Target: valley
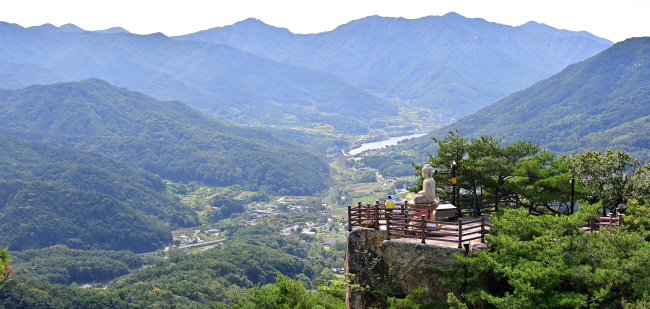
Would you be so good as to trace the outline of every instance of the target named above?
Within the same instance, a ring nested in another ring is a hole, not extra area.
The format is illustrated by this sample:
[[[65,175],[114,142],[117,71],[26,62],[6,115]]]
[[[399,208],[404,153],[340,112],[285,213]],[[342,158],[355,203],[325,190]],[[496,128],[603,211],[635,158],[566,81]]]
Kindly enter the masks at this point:
[[[31,26],[0,22],[0,259],[0,308],[281,308],[346,308],[346,296],[351,289],[365,289],[383,301],[377,308],[451,308],[456,295],[473,308],[503,307],[509,297],[522,297],[512,274],[499,273],[484,260],[489,253],[460,254],[455,259],[476,274],[454,269],[429,269],[445,284],[464,282],[447,300],[437,299],[425,305],[422,297],[380,289],[375,277],[372,288],[355,286],[347,272],[348,205],[382,203],[389,195],[397,201],[411,200],[423,186],[422,166],[425,162],[437,169],[433,190],[439,200],[452,195],[466,198],[516,196],[516,202],[488,216],[497,231],[487,239],[511,261],[491,256],[491,263],[533,269],[531,265],[564,263],[570,274],[575,263],[598,269],[619,269],[603,251],[594,253],[611,264],[603,266],[586,254],[578,263],[560,254],[537,261],[527,254],[548,254],[527,242],[550,238],[565,246],[556,252],[572,252],[571,244],[597,242],[601,251],[605,237],[617,237],[628,252],[648,253],[650,182],[650,126],[650,38],[632,38],[616,43],[584,31],[566,31],[532,21],[516,27],[450,13],[413,19],[368,16],[320,33],[299,34],[250,18],[228,25],[179,36],[131,33],[120,27],[90,32],[72,24]],[[577,227],[602,211],[629,216],[630,228],[587,234]],[[617,296],[600,288],[604,285],[585,268],[585,284],[606,296],[613,309],[628,299],[648,300],[624,287],[610,286]],[[570,304],[585,302],[597,292],[576,289]],[[620,280],[643,287],[647,276],[634,274]],[[365,251],[367,265],[395,272]],[[577,196],[580,209],[576,215],[565,206]],[[504,288],[496,293],[482,278],[498,281]],[[634,260],[639,274],[650,273],[644,263]],[[516,227],[505,225],[500,217],[522,223]],[[530,265],[508,265],[531,258]],[[533,279],[520,284],[532,289]],[[480,217],[474,208],[470,220]],[[403,235],[415,237],[415,229]],[[544,293],[555,294],[554,286]]]

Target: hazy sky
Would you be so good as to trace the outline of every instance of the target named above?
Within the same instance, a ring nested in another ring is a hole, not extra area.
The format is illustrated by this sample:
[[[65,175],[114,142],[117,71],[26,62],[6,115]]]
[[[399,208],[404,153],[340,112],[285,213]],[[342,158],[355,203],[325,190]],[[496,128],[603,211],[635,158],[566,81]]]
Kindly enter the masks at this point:
[[[132,32],[142,34],[161,32],[169,36],[185,34],[214,27],[228,25],[250,17],[255,17],[271,25],[287,28],[295,33],[312,33],[332,30],[339,25],[370,15],[415,18],[431,15],[441,15],[453,11],[468,17],[479,17],[494,22],[516,26],[531,20],[548,24],[557,28],[573,30],[584,30],[616,42],[631,37],[650,36],[650,0],[585,1],[561,0],[449,0],[445,1],[407,0],[392,1],[376,0],[369,1],[341,0],[314,1],[306,0],[244,0],[216,1],[186,0],[182,1],[148,0],[49,0],[45,1],[25,0],[0,0],[0,20],[27,26],[49,23],[59,26],[69,22],[88,30],[97,30],[120,26]]]

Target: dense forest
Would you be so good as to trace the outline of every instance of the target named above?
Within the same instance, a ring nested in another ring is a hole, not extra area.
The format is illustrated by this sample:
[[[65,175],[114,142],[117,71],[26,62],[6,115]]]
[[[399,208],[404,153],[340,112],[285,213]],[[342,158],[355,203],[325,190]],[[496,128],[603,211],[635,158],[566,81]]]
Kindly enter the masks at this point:
[[[45,142],[52,145],[79,148],[103,153],[174,181],[201,181],[209,185],[224,186],[239,184],[249,187],[253,191],[264,191],[307,195],[324,189],[329,169],[323,158],[308,151],[304,146],[275,137],[258,130],[236,126],[219,121],[201,113],[179,102],[162,102],[138,93],[119,88],[97,79],[90,79],[80,82],[30,87],[20,90],[5,90],[0,92],[0,132],[25,139]]]
[[[74,286],[59,285],[44,281],[36,281],[25,278],[47,279],[52,282],[71,281],[73,277],[83,279],[113,275],[123,270],[136,268],[142,262],[131,253],[119,252],[95,251],[90,252],[67,249],[61,246],[38,250],[30,250],[15,254],[15,267],[24,277],[18,277],[0,286],[0,303],[5,307],[34,308],[138,308],[157,305],[163,308],[212,308],[215,304],[237,302],[241,307],[258,301],[250,298],[246,289],[276,283],[276,277],[286,281],[279,284],[292,284],[303,291],[303,297],[316,297],[304,287],[317,286],[312,282],[323,269],[323,265],[305,260],[307,253],[298,240],[279,236],[277,230],[264,226],[236,228],[227,243],[208,252],[174,257],[155,265],[138,269],[111,282],[108,289],[84,289]],[[339,299],[328,300],[340,306],[343,302]],[[322,295],[313,302],[322,302]],[[112,274],[107,268],[116,267]],[[255,289],[249,293],[261,293]],[[235,293],[240,296],[238,301]]]
[[[47,248],[30,250],[20,252],[12,251],[12,267],[15,271],[15,275],[34,280],[42,280],[58,284],[74,285],[88,283],[108,281],[136,270],[143,265],[142,259],[130,251],[81,250],[71,249],[61,245]]]
[[[80,249],[130,250],[137,252],[143,252],[155,250],[172,241],[169,225],[162,224],[156,217],[145,215],[112,197],[102,193],[77,190],[55,182],[0,181],[0,228],[3,232],[0,236],[0,241],[3,246],[8,246],[17,251],[40,248],[58,244],[64,244],[71,248]]]
[[[179,203],[163,194],[166,186],[160,177],[142,169],[136,168],[99,153],[60,147],[55,147],[42,143],[26,141],[0,134],[0,142],[3,146],[0,150],[0,180],[13,180],[55,182],[82,191],[96,192],[105,194],[125,203],[130,207],[146,214],[151,215],[174,226],[194,226],[198,222],[195,214]]]

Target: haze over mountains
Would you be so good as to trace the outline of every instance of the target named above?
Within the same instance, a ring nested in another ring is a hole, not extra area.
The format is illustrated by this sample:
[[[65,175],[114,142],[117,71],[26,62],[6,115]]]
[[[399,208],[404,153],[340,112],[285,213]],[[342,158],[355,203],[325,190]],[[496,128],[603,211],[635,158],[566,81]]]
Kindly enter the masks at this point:
[[[628,39],[618,43],[594,57],[567,67],[563,71],[528,88],[513,94],[453,124],[435,131],[428,136],[407,142],[405,147],[433,150],[430,136],[445,136],[449,130],[461,129],[464,134],[470,136],[488,135],[503,138],[504,142],[509,143],[523,139],[539,143],[553,151],[564,152],[592,150],[621,149],[640,159],[650,160],[650,37]]]
[[[456,117],[469,114],[513,92],[524,88],[563,69],[566,65],[588,58],[611,46],[611,42],[584,32],[573,32],[535,23],[514,27],[488,22],[482,19],[468,19],[453,12],[442,16],[430,16],[417,19],[394,18],[371,16],[342,25],[332,31],[315,34],[294,34],[286,29],[273,27],[255,19],[248,19],[229,26],[210,29],[179,37],[178,39],[227,44],[275,60],[299,65],[334,74],[361,88],[406,100],[413,100],[437,113]]]
[[[118,27],[90,33],[70,24],[58,28],[49,24],[28,28],[0,22],[0,60],[4,66],[25,67],[14,71],[14,76],[0,76],[0,88],[20,88],[30,84],[77,80],[93,77],[164,100],[178,100],[222,119],[245,124],[275,124],[283,121],[330,122],[338,131],[352,133],[342,122],[354,123],[398,113],[396,104],[370,94],[406,100],[447,117],[457,117],[468,114],[509,94],[557,72],[567,65],[587,58],[610,46],[611,42],[584,32],[573,32],[531,23],[516,28],[450,13],[444,16],[431,16],[413,20],[372,16],[345,24],[330,32],[308,35],[299,35],[250,19],[225,27],[211,29],[171,39],[161,34],[136,35]],[[362,124],[356,130],[368,130]]]
[[[112,33],[74,32],[55,30],[48,27],[27,29],[14,24],[0,23],[0,60],[32,66],[44,67],[52,71],[45,72],[52,80],[58,73],[59,81],[80,80],[92,77],[100,78],[118,86],[141,92],[163,100],[179,100],[201,110],[232,121],[248,123],[277,123],[289,114],[294,117],[319,112],[346,117],[352,114],[359,114],[362,119],[386,114],[395,116],[398,107],[350,84],[340,77],[306,68],[267,59],[224,45],[174,40],[159,33],[144,36],[121,32]],[[43,77],[30,75],[19,70],[15,79],[5,77],[1,87],[6,87],[43,82]]]

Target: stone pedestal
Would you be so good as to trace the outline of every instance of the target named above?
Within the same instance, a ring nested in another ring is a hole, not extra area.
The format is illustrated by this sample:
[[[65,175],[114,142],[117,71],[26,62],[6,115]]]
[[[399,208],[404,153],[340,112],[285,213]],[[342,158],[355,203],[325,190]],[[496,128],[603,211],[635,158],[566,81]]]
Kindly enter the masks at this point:
[[[434,212],[433,211],[432,217],[434,221],[438,221],[439,218],[448,217],[446,218],[451,218],[456,217],[456,208],[454,205],[450,204],[440,204]]]
[[[430,221],[431,220],[433,220],[435,211],[439,207],[440,203],[439,201],[434,201],[433,203],[421,204],[410,204],[412,208],[423,209],[428,209],[428,206],[431,205]]]

